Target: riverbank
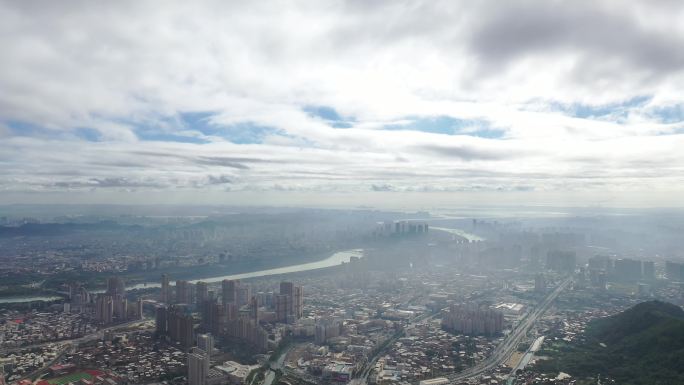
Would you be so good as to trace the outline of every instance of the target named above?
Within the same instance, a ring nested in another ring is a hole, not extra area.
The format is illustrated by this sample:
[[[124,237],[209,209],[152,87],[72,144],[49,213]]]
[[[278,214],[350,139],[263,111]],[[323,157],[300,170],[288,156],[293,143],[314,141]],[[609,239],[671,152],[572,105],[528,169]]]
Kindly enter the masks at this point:
[[[197,277],[197,272],[194,272],[180,276],[171,276],[171,280],[180,279],[188,279],[189,276],[195,276],[195,279],[189,279],[192,284],[200,280],[209,283],[219,282],[225,279],[244,279],[275,275],[299,273],[309,271],[339,266],[344,263],[348,263],[352,257],[363,257],[363,249],[349,249],[326,254],[323,258],[315,261],[303,263],[297,263],[279,267],[237,272],[232,272],[231,274],[217,275],[224,272],[216,272],[216,268],[212,271],[215,273],[208,276]],[[30,296],[0,297],[0,305],[5,304],[17,304],[35,302],[47,302],[62,299],[60,296],[42,295]],[[159,277],[162,272],[157,272],[154,276],[154,280],[139,283],[131,285],[127,285],[127,290],[140,290],[156,288],[160,286]],[[96,293],[104,289],[100,287],[89,291]]]

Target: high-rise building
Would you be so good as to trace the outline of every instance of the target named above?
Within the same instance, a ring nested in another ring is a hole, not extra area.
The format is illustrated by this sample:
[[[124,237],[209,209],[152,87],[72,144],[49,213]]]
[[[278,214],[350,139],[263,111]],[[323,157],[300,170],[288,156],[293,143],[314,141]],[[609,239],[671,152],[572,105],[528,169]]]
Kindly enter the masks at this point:
[[[259,324],[259,309],[258,302],[256,297],[252,297],[250,300],[250,318],[255,321],[256,324]]]
[[[161,279],[161,294],[160,298],[161,302],[168,304],[170,303],[170,285],[169,278],[166,274],[162,274]]]
[[[251,298],[251,289],[249,285],[240,285],[237,289],[237,303],[238,307],[240,307],[249,304],[249,302]]]
[[[668,261],[666,263],[666,275],[667,279],[673,281],[680,282],[684,280],[684,263]]]
[[[290,313],[288,312],[290,305],[291,297],[283,294],[275,295],[275,301],[276,319],[278,322],[287,323],[287,318]]]
[[[155,309],[155,329],[158,334],[168,334],[168,308],[165,306],[161,306]]]
[[[286,316],[290,316],[294,314],[294,291],[295,285],[291,282],[280,282],[280,295],[284,295],[288,297],[286,311]]]
[[[606,272],[611,272],[613,264],[612,260],[609,256],[601,255],[597,255],[588,259],[588,266],[590,270],[600,270]]]
[[[296,319],[299,319],[303,317],[303,287],[301,286],[295,286],[293,299],[294,315]]]
[[[442,319],[442,325],[445,329],[460,333],[467,335],[492,335],[500,333],[503,329],[503,313],[500,311],[477,306],[472,303],[467,305],[451,305],[449,310]]]
[[[227,325],[225,330],[227,336],[238,338],[248,343],[259,352],[265,352],[268,348],[268,332],[253,320],[246,317],[240,317],[238,318],[227,322]]]
[[[276,317],[279,322],[288,322],[291,316],[295,320],[302,317],[303,313],[303,287],[294,285],[292,282],[280,282],[280,294],[275,297]]]
[[[200,306],[202,306],[208,299],[208,286],[206,282],[201,281],[196,283],[196,300],[195,302]]]
[[[223,305],[216,303],[211,303],[211,316],[208,330],[209,330],[215,335],[219,335],[223,333],[225,328],[225,324],[227,320],[226,313],[226,309]]]
[[[189,313],[184,307],[175,305],[168,309],[167,315],[168,333],[171,339],[180,343],[186,349],[190,347],[194,344],[194,319],[191,313]]]
[[[144,318],[143,305],[143,300],[142,298],[138,298],[138,299],[136,302],[136,310],[135,314],[137,319],[141,320]]]
[[[239,280],[222,280],[222,295],[223,297],[222,302],[224,305],[230,303],[237,304],[237,295],[239,284]]]
[[[418,220],[399,220],[401,221],[387,222],[377,222],[374,234],[379,237],[386,236],[392,236],[412,234],[421,234],[429,232],[429,226],[426,221]]]
[[[286,282],[284,281],[280,283],[280,294],[283,295],[293,296],[294,294],[294,284],[291,282]]]
[[[342,323],[341,319],[334,317],[324,317],[317,320],[315,324],[315,330],[314,335],[315,339],[315,343],[320,345],[326,343],[328,339],[334,338],[340,336],[342,332]]]
[[[619,281],[636,281],[641,279],[642,269],[641,261],[627,258],[623,258],[614,260],[614,267],[613,274],[615,279]]]
[[[184,280],[176,280],[176,303],[185,304],[190,303],[190,291],[188,282]]]
[[[209,361],[211,360],[211,356],[214,344],[213,336],[210,334],[199,334],[197,337],[197,348],[201,350],[206,353]]]
[[[572,251],[565,251],[555,250],[547,253],[547,258],[546,267],[547,269],[565,273],[571,273],[575,270],[576,264],[576,253]]]
[[[535,291],[538,292],[545,292],[546,290],[546,283],[544,275],[541,273],[539,273],[535,275]]]
[[[649,281],[653,281],[656,279],[655,272],[655,263],[652,261],[643,261],[642,266],[643,270],[642,271],[642,278],[645,280]]]
[[[120,294],[112,295],[112,299],[114,311],[114,318],[120,321],[126,320],[128,315],[128,303],[126,298]]]
[[[206,381],[208,374],[207,356],[201,352],[193,352],[188,355],[188,381],[189,385],[206,385]]]
[[[98,323],[105,325],[109,325],[113,323],[114,315],[114,303],[112,295],[103,294],[99,294],[96,301],[95,312],[95,318]]]
[[[107,281],[107,289],[106,294],[113,295],[125,295],[125,285],[123,280],[119,277],[110,277]]]

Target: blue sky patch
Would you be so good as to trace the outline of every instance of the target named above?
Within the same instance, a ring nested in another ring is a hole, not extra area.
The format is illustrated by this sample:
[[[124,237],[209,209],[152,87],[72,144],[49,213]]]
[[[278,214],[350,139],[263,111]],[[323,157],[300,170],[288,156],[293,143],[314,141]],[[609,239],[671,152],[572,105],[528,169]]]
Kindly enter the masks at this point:
[[[658,119],[661,123],[670,124],[675,123],[684,122],[684,105],[680,104],[661,107],[657,107],[650,110],[649,113],[654,117]]]
[[[211,119],[214,114],[213,112],[192,112],[190,113],[182,113],[173,118],[161,119],[158,125],[136,125],[136,134],[141,140],[168,141],[203,144],[211,142],[211,139],[202,136],[211,136],[221,138],[237,144],[261,144],[266,136],[274,134],[282,134],[282,130],[272,127],[259,125],[251,122],[245,122],[229,125],[223,125],[212,123]]]
[[[310,105],[302,108],[309,116],[315,117],[324,120],[334,128],[351,128],[353,125],[354,119],[346,119],[341,116],[334,108],[327,106],[316,106]]]
[[[585,119],[599,118],[608,116],[612,116],[616,118],[626,118],[630,109],[641,107],[647,104],[653,98],[650,96],[637,96],[623,102],[598,105],[592,105],[576,103],[566,104],[555,102],[550,103],[552,110],[561,112],[573,117]]]
[[[447,116],[436,116],[434,117],[408,117],[404,120],[409,120],[410,122],[406,124],[392,124],[384,126],[383,129],[390,130],[408,130],[451,135],[466,135],[487,138],[500,138],[505,134],[503,130],[492,128],[488,121],[479,119],[460,119]]]
[[[101,140],[101,133],[95,129],[82,127],[83,128],[76,128],[74,131],[75,135],[80,138],[89,141],[96,142]]]

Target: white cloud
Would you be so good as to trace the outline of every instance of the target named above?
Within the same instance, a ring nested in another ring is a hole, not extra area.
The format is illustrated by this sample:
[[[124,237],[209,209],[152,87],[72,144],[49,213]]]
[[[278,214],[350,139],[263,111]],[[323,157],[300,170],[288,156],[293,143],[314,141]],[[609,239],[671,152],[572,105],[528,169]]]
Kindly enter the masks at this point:
[[[577,190],[596,197],[606,192],[661,191],[677,204],[676,185],[684,179],[683,123],[663,117],[663,110],[682,102],[684,55],[674,48],[684,43],[683,6],[676,2],[618,2],[610,0],[554,3],[522,1],[508,2],[395,2],[323,1],[294,3],[170,2],[132,1],[101,3],[81,2],[0,1],[0,90],[0,192],[36,191],[46,194],[94,189],[109,200],[114,190],[121,201],[132,199],[127,190],[181,194],[187,190],[222,192],[259,191],[343,193],[390,195],[402,192],[493,191],[502,195],[534,192],[561,193]],[[472,127],[457,135],[383,130],[386,125],[439,116],[483,122],[504,134],[499,138],[480,138]],[[353,127],[341,129],[304,111],[305,106],[329,106]],[[245,145],[229,142],[245,123],[270,129]],[[205,113],[208,132],[183,122],[184,113]],[[603,116],[574,116],[572,109],[558,106],[578,106],[589,111],[604,111]],[[80,138],[79,128],[97,131],[97,143]],[[204,142],[200,144],[172,142],[180,138]]]

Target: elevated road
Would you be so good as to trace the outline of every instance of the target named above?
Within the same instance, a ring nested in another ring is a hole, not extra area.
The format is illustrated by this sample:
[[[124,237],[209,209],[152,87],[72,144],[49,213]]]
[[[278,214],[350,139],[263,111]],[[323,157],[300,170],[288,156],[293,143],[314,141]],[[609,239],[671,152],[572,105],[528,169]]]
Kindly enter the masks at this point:
[[[529,313],[525,317],[507,337],[500,345],[496,347],[492,355],[476,365],[461,372],[446,377],[453,383],[480,375],[491,370],[504,363],[516,349],[518,345],[534,324],[548,309],[561,292],[567,288],[572,282],[572,278],[568,278],[560,284],[537,306]]]
[[[53,341],[49,341],[36,344],[23,346],[0,349],[0,356],[4,356],[12,353],[44,347],[50,345],[65,345],[69,344],[77,346],[84,343],[103,338],[105,331],[112,331],[129,327],[132,327],[149,321],[147,318],[142,320],[135,320],[100,329],[92,333],[79,337],[71,339],[65,339]]]

